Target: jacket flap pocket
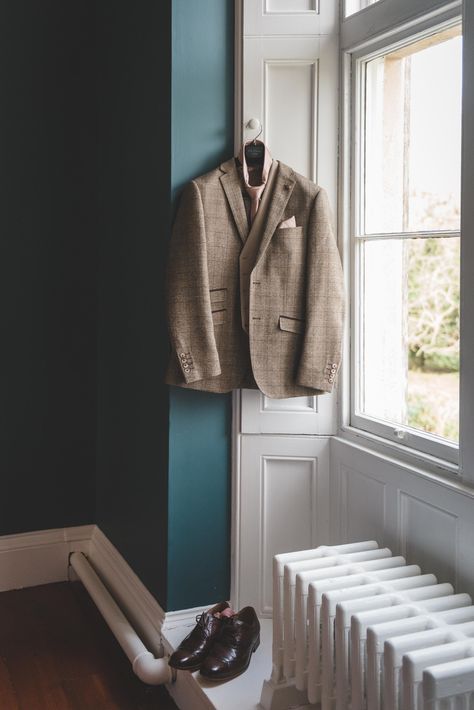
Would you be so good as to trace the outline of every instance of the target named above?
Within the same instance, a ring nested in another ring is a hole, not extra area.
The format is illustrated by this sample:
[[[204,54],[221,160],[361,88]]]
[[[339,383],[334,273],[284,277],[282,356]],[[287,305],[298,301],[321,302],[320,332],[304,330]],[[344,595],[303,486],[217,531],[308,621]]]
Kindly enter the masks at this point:
[[[226,287],[221,289],[210,289],[210,300],[212,304],[222,303],[226,301],[227,295],[227,291]]]
[[[222,324],[226,322],[227,313],[227,309],[225,308],[220,308],[220,309],[212,311],[212,317],[214,325],[218,325]]]
[[[299,334],[303,333],[305,328],[305,324],[303,320],[290,317],[280,316],[279,319],[279,325],[280,329],[286,331]]]
[[[286,236],[295,237],[303,235],[303,226],[296,226],[294,227],[278,227],[277,230],[278,234],[282,236]]]

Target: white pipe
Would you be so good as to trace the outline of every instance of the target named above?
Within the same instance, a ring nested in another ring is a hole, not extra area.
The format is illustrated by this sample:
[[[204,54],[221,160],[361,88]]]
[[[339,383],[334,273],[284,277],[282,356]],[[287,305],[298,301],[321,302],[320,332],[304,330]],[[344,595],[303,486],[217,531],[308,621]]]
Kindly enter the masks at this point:
[[[141,582],[137,579],[134,585],[133,580],[133,571],[129,579],[120,580],[117,576],[118,570],[114,564],[113,555],[118,553],[114,550],[108,549],[112,544],[96,529],[93,534],[92,546],[87,558],[92,567],[100,570],[100,578],[107,589],[113,589],[113,596],[120,609],[126,610],[126,615],[130,624],[135,630],[149,650],[158,658],[164,656],[164,651],[162,639],[159,629],[158,617],[160,612],[156,607],[156,603],[153,599],[147,600],[145,590],[142,590],[145,596],[137,598]]]
[[[156,658],[147,649],[127,620],[112,597],[83,554],[79,552],[73,552],[70,557],[71,564],[104,618],[115,637],[132,664],[133,672],[145,683],[151,685],[159,685],[173,681],[172,671],[166,658]]]

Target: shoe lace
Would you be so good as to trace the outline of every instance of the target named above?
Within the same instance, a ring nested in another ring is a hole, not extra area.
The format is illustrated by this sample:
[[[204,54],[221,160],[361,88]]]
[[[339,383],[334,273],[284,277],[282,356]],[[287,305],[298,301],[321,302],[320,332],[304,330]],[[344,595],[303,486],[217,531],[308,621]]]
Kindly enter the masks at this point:
[[[195,619],[197,623],[193,630],[192,634],[195,636],[197,634],[202,637],[205,635],[206,619],[206,617],[204,613],[203,613],[196,615]]]
[[[205,622],[204,613],[195,616],[196,626],[192,630],[181,643],[181,647],[184,648],[192,647],[194,644],[197,637],[201,639],[204,637],[205,631]]]

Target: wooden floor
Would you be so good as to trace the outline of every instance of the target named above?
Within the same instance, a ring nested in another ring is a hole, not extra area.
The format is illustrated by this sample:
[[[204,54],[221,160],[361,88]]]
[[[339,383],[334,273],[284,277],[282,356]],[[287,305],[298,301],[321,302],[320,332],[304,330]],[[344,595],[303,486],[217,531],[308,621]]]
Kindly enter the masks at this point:
[[[146,686],[134,676],[129,663],[81,584],[61,583],[15,591],[0,593],[0,709],[5,710],[171,710],[177,708],[164,688]]]

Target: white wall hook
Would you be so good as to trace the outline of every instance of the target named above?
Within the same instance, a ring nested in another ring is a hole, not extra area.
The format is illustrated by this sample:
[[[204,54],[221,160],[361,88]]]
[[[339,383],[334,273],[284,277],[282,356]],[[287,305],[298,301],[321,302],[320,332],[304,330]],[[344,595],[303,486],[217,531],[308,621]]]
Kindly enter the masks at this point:
[[[253,130],[260,130],[261,126],[261,121],[257,118],[252,118],[246,123],[246,128]]]

